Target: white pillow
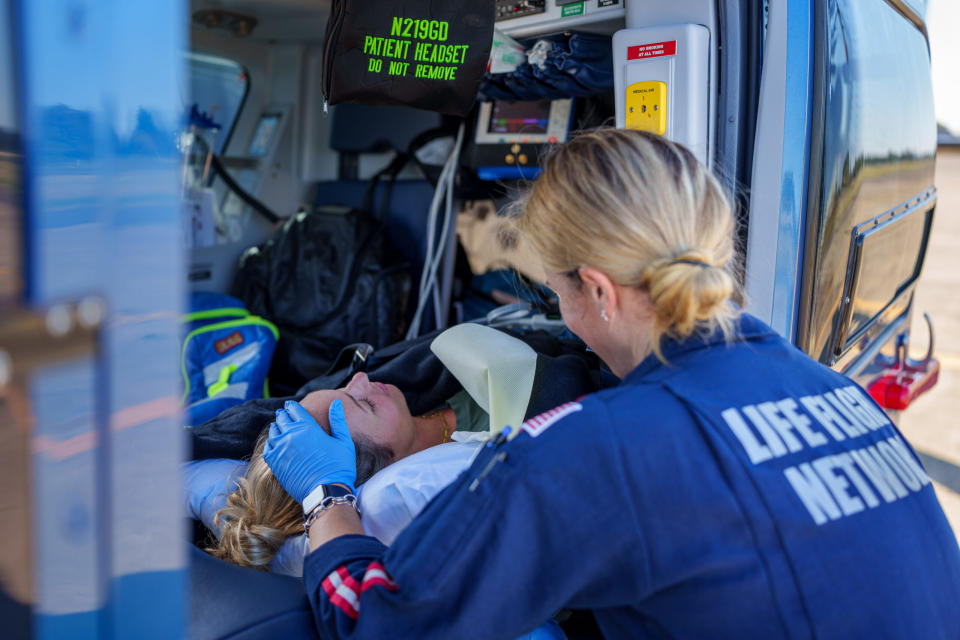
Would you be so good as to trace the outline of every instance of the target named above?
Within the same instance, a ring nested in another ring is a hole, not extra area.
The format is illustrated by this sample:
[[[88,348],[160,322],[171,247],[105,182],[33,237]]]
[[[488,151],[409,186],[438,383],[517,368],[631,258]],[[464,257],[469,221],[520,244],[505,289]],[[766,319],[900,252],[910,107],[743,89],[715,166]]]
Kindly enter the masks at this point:
[[[468,467],[483,441],[478,438],[463,442],[452,442],[432,447],[409,456],[390,465],[376,474],[360,487],[358,499],[364,531],[389,545],[435,495],[452,482]]]

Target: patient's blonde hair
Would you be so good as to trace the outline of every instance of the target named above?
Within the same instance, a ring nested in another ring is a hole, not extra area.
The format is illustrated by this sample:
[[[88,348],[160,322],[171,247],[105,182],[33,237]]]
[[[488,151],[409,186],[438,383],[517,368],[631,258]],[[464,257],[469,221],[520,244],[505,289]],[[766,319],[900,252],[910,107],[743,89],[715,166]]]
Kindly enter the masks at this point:
[[[218,546],[207,550],[214,556],[240,565],[266,571],[276,553],[287,538],[303,532],[303,514],[301,506],[288,495],[276,479],[261,455],[268,434],[265,429],[257,441],[247,472],[237,482],[237,489],[229,494],[226,505],[216,513],[215,522],[221,533]]]
[[[221,534],[217,545],[206,550],[216,557],[243,566],[265,571],[287,537],[304,533],[302,506],[289,496],[277,480],[261,455],[268,435],[268,429],[264,429],[257,441],[246,473],[237,482],[237,488],[227,496],[227,504],[216,513],[214,521]],[[354,437],[357,460],[357,486],[394,460],[394,454],[389,448]]]
[[[572,274],[581,266],[597,267],[617,283],[646,290],[656,314],[651,347],[662,360],[661,341],[664,335],[683,339],[698,331],[721,330],[728,339],[732,336],[737,309],[730,301],[737,292],[734,259],[734,221],[730,201],[716,178],[686,148],[655,135],[633,130],[601,129],[580,135],[554,151],[526,199],[518,226],[538,253],[549,271]]]

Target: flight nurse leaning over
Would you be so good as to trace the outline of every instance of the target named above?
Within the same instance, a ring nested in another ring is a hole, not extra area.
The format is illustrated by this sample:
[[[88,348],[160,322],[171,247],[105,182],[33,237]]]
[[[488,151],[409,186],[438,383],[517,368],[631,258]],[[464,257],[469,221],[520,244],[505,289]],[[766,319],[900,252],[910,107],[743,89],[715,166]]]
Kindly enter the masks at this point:
[[[683,147],[637,131],[601,130],[576,137],[549,157],[525,204],[519,226],[541,257],[567,326],[592,347],[622,383],[524,422],[515,438],[492,440],[463,475],[433,500],[389,548],[363,534],[355,509],[337,494],[353,489],[355,460],[345,419],[329,436],[314,422],[279,411],[263,456],[287,492],[298,501],[331,495],[307,516],[312,551],[305,561],[304,580],[321,637],[514,638],[563,608],[592,609],[605,638],[668,637],[899,637],[954,638],[960,627],[960,550],[917,457],[877,406],[851,381],[806,357],[767,326],[734,306],[734,223],[729,201],[715,178]]]

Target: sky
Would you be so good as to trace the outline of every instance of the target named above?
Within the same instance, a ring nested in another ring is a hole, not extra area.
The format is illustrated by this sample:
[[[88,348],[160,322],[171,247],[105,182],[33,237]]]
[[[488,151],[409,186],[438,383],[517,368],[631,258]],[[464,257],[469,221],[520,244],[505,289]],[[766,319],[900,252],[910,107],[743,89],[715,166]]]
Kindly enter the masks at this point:
[[[931,47],[931,53],[934,99],[938,122],[944,125],[954,133],[960,136],[960,83],[957,79],[960,72],[960,3],[956,0],[930,0],[928,4],[927,23]]]

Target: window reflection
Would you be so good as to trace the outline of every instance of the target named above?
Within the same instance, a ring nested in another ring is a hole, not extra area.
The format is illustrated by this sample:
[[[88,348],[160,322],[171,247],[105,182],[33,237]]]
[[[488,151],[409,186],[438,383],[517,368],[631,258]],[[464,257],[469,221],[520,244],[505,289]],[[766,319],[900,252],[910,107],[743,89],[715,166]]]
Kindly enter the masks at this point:
[[[19,128],[17,114],[17,95],[14,73],[15,69],[10,6],[8,2],[0,0],[0,307],[11,303],[19,297],[22,288],[21,265],[22,248],[21,227],[21,169],[19,145]]]
[[[242,107],[249,88],[249,77],[243,67],[236,62],[223,58],[191,52],[187,54],[189,84],[189,91],[184,92],[184,113],[189,112],[191,105],[196,104],[199,111],[211,117],[213,121],[221,127],[215,142],[215,154],[221,155],[226,146]]]
[[[828,0],[826,15],[825,104],[822,146],[822,175],[817,239],[806,259],[817,266],[813,274],[812,306],[804,349],[825,363],[834,361],[837,337],[844,332],[842,311],[853,228],[924,193],[933,183],[936,134],[928,47],[923,33],[887,3],[856,0]],[[857,287],[863,298],[853,300],[855,324],[861,329],[874,320],[882,309],[887,320],[906,309],[907,299],[893,301],[900,284],[908,280],[924,247],[922,240],[925,215],[920,213],[889,240],[902,244],[907,256],[878,241],[866,251]]]

